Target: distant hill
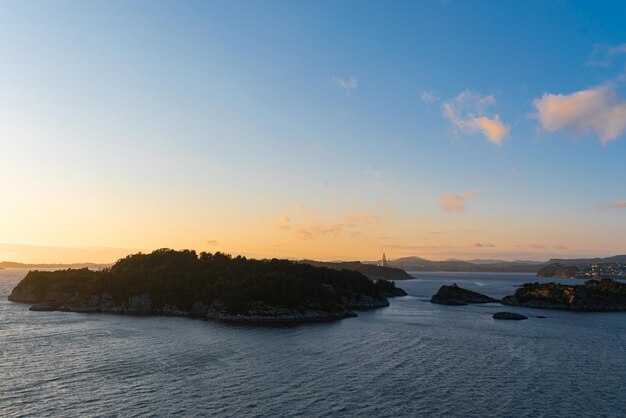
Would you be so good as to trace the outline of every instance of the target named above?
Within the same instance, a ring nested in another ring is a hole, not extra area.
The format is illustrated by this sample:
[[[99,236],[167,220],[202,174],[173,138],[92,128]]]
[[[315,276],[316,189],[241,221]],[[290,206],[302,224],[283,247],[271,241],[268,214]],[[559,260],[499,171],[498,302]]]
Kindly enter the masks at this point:
[[[626,264],[626,255],[618,255],[604,258],[592,258],[570,259],[551,259],[545,264],[558,264],[566,266],[577,265],[599,264],[618,263],[622,264]]]
[[[508,263],[517,264],[543,265],[546,263],[543,261],[518,260],[512,261],[503,260],[495,259],[473,259],[471,260],[465,260],[468,262],[474,264],[504,264]],[[459,260],[462,261],[464,260]]]
[[[310,260],[301,260],[298,262],[312,265],[318,267],[324,267],[339,270],[346,269],[360,272],[372,280],[384,279],[385,280],[403,280],[412,279],[413,277],[400,268],[384,267],[373,264],[362,263],[358,261],[346,262],[325,262]]]
[[[414,256],[396,259],[388,261],[389,266],[402,269],[406,271],[434,271],[457,272],[517,272],[536,273],[544,263],[536,262],[527,262],[521,261],[512,262],[500,260],[478,260],[470,261],[456,260],[434,261]],[[366,262],[373,265],[377,262]]]
[[[65,269],[70,268],[74,269],[83,268],[87,268],[93,270],[98,270],[104,268],[109,267],[113,264],[106,264],[88,263],[90,262],[82,263],[60,264],[48,263],[50,264],[42,263],[21,263],[8,261],[0,262],[0,268],[23,268],[36,269],[40,268],[49,269]]]
[[[398,268],[408,271],[432,271],[455,272],[505,272],[536,273],[546,266],[555,265],[568,266],[616,263],[626,264],[626,255],[611,256],[613,257],[599,258],[561,259],[552,259],[546,262],[518,260],[512,261],[489,259],[464,260],[450,259],[442,261],[434,261],[415,256],[400,258],[388,261],[389,266]],[[376,261],[369,261],[365,264],[376,264]]]

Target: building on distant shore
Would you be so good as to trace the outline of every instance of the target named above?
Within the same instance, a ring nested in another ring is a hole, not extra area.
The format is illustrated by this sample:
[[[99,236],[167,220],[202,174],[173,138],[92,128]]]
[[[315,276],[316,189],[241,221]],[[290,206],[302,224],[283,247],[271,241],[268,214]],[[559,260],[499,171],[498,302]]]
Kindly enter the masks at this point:
[[[388,266],[387,265],[387,259],[385,253],[383,253],[382,258],[379,262],[378,265],[384,267]]]

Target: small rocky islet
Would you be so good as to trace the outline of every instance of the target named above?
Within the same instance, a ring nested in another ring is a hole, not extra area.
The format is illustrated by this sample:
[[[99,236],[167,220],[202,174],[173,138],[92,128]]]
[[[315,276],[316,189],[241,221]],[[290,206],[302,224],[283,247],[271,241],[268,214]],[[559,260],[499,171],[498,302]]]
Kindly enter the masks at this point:
[[[231,322],[264,324],[330,321],[357,315],[352,311],[389,306],[388,298],[407,294],[392,281],[371,280],[357,271],[332,269],[284,260],[258,260],[231,256],[221,253],[197,253],[187,250],[179,251],[163,249],[147,254],[135,254],[122,259],[109,268],[97,271],[84,268],[52,271],[30,271],[11,292],[8,299],[15,302],[32,303],[32,311],[61,311],[139,315],[185,316]]]
[[[589,280],[580,285],[574,285],[554,283],[527,283],[517,288],[515,294],[498,300],[479,293],[460,288],[454,284],[441,286],[439,290],[431,299],[431,303],[450,305],[464,305],[474,303],[485,303],[496,302],[504,305],[534,308],[565,310],[581,312],[603,312],[626,311],[626,284],[612,279],[602,279],[600,280]],[[503,317],[510,313],[502,312],[499,319],[513,319]]]
[[[529,318],[525,316],[517,313],[505,312],[498,312],[493,314],[493,319],[504,320],[524,320]]]
[[[438,304],[451,305],[464,305],[476,303],[488,303],[499,302],[499,300],[490,297],[476,292],[461,288],[455,284],[450,285],[445,285],[441,286],[436,294],[432,296],[430,302]]]

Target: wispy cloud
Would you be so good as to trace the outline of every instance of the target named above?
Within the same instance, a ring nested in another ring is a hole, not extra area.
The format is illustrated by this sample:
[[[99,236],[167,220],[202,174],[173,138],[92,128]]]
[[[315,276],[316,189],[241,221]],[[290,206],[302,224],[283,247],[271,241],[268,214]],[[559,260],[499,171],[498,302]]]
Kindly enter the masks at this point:
[[[274,223],[274,228],[278,230],[287,231],[293,234],[296,238],[305,240],[312,239],[326,235],[333,234],[337,236],[345,233],[352,237],[359,235],[359,230],[368,225],[376,224],[382,222],[382,217],[368,212],[356,211],[347,212],[341,216],[338,220],[331,222],[318,219],[314,210],[297,205],[292,205],[291,209],[279,216]],[[297,220],[293,220],[291,215]]]
[[[433,91],[425,90],[421,93],[420,98],[423,102],[428,104],[433,103],[438,101],[439,99],[435,94]]]
[[[392,211],[391,207],[383,202],[382,202],[378,204],[378,209],[380,213],[384,216],[390,216],[392,213]]]
[[[465,205],[468,200],[478,192],[474,190],[470,190],[459,194],[449,193],[443,193],[440,197],[439,203],[442,209],[447,212],[461,212],[465,210]]]
[[[473,247],[480,248],[494,248],[495,246],[494,244],[490,242],[484,243],[477,242],[473,244]]]
[[[326,223],[318,221],[315,221],[307,225],[299,227],[293,231],[298,239],[312,239],[319,236],[329,234],[336,234],[340,233],[344,230],[345,226],[339,223]]]
[[[333,84],[338,87],[345,91],[346,96],[350,97],[352,90],[356,89],[358,85],[358,80],[352,77],[346,79],[334,76],[332,79]]]
[[[464,91],[454,98],[446,102],[442,106],[445,117],[452,123],[455,128],[455,132],[470,133],[480,132],[492,143],[500,145],[509,132],[509,127],[502,122],[498,114],[490,114],[487,109],[496,104],[496,100],[493,95],[483,96],[475,92],[469,91]]]
[[[622,200],[622,201],[615,202],[610,204],[597,206],[596,208],[599,209],[626,209],[626,200]]]
[[[360,212],[356,211],[354,212],[350,212],[345,214],[342,219],[345,223],[350,224],[368,224],[380,222],[381,218],[378,216],[370,213],[364,212]]]
[[[615,59],[615,58],[626,54],[626,42],[621,44],[614,45],[598,44],[593,46],[593,50],[591,55],[586,64],[590,66],[610,67]]]
[[[373,178],[378,180],[379,178],[380,180],[383,176],[383,174],[381,170],[370,167],[368,167],[364,172],[365,175]]]
[[[292,224],[291,219],[287,214],[284,214],[279,216],[274,224],[275,229],[285,230],[289,230],[292,228]]]
[[[545,94],[540,98],[534,100],[534,105],[537,111],[537,115],[543,129],[549,132],[554,132],[562,130],[577,133],[595,133],[601,143],[605,144],[618,138],[626,129],[626,102],[619,97],[611,83],[576,92],[568,95],[560,94]]]

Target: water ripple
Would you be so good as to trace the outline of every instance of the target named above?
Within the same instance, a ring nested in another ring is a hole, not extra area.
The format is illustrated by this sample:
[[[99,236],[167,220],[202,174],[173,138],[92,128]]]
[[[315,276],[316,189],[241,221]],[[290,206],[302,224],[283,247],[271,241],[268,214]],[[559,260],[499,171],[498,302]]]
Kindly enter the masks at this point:
[[[401,283],[411,296],[394,299],[390,307],[361,313],[358,317],[333,323],[279,328],[242,327],[182,318],[144,318],[123,316],[30,312],[27,305],[6,302],[6,296],[26,271],[6,270],[0,272],[0,415],[12,417],[43,416],[164,416],[311,417],[396,416],[463,417],[512,416],[519,417],[626,416],[626,314],[578,314],[550,311],[543,320],[533,318],[538,312],[520,308],[510,308],[532,318],[522,322],[494,321],[491,317],[499,305],[448,307],[426,303],[440,284],[456,281],[459,285],[498,297],[514,292],[514,285],[536,279],[528,275],[421,274],[419,280]]]

